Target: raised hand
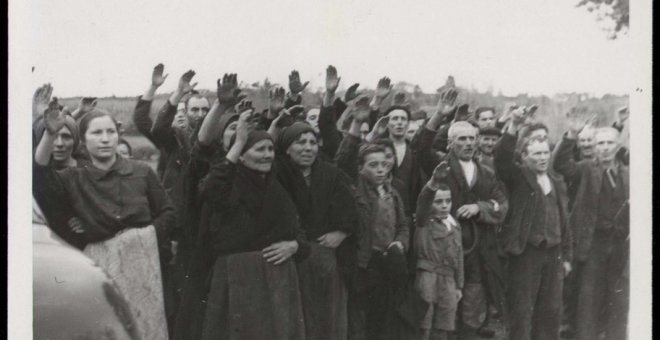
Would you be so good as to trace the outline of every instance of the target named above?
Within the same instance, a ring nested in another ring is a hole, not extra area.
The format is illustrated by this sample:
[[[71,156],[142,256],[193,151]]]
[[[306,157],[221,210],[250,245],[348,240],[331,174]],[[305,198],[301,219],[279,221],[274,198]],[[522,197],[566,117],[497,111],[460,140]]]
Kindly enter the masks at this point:
[[[269,115],[271,119],[275,117],[284,107],[285,103],[285,96],[286,92],[283,87],[277,87],[270,91],[269,96]]]
[[[456,100],[458,96],[458,92],[455,87],[449,86],[441,93],[440,98],[437,105],[437,112],[442,116],[446,116],[450,114],[455,110],[456,106]]]
[[[298,71],[294,70],[293,70],[289,76],[289,88],[292,95],[296,95],[300,93],[306,88],[309,83],[309,81],[308,81],[303,84],[302,83]]]
[[[195,86],[199,83],[196,82],[190,85],[190,83],[192,79],[196,73],[192,70],[188,70],[190,71],[185,72],[180,78],[177,89],[181,94],[185,94],[193,91]]]
[[[528,117],[533,118],[536,113],[538,109],[538,105],[535,104],[527,107],[525,107],[525,115]]]
[[[619,124],[623,124],[629,117],[630,111],[629,113],[629,108],[626,106],[623,107],[617,110],[617,123]]]
[[[326,91],[331,93],[335,92],[339,84],[341,77],[338,77],[337,70],[334,66],[330,65],[327,67],[326,74]]]
[[[240,115],[241,114],[247,111],[252,111],[250,112],[254,113],[254,108],[252,105],[252,101],[248,100],[242,100],[238,105],[236,109],[236,113],[237,111]]]
[[[376,97],[382,100],[388,96],[391,92],[393,85],[391,85],[391,81],[389,77],[384,77],[379,80],[379,81],[377,85],[376,92]]]
[[[568,130],[569,137],[575,138],[582,129],[590,123],[594,119],[594,115],[586,119],[580,116],[574,112],[570,112],[566,114]]]
[[[97,103],[97,98],[93,97],[82,97],[80,101],[78,107],[78,113],[79,115],[83,115],[91,111],[96,107]]]
[[[48,104],[47,109],[43,112],[45,126],[48,133],[52,135],[56,135],[65,124],[65,117],[60,110],[58,101],[56,97],[53,97],[51,101]]]
[[[250,109],[241,113],[238,120],[237,124],[236,133],[236,139],[235,143],[242,147],[247,142],[248,134],[248,129],[251,118],[253,113]]]
[[[403,92],[399,92],[395,94],[393,100],[393,105],[397,105],[401,106],[404,105],[406,98],[406,94]]]
[[[217,80],[217,89],[216,93],[219,104],[227,108],[235,106],[237,104],[247,96],[241,93],[241,89],[238,88],[238,82],[236,74],[224,74],[223,78]]]
[[[168,76],[168,74],[163,75],[164,71],[164,64],[160,63],[154,67],[152,74],[152,86],[157,88],[161,86],[165,81]]]
[[[348,103],[359,96],[362,93],[358,93],[357,88],[358,90],[359,84],[360,83],[355,83],[348,88],[344,96],[344,103]]]
[[[44,84],[36,90],[33,96],[32,107],[33,114],[33,118],[43,115],[46,109],[48,109],[50,99],[52,94],[53,88],[50,84]]]
[[[450,169],[449,164],[447,161],[441,161],[443,162],[439,163],[433,171],[432,177],[429,181],[433,188],[436,188],[448,177]]]
[[[370,113],[369,104],[369,99],[366,95],[358,99],[354,104],[353,113],[354,120],[357,122],[363,122],[368,121]]]
[[[379,118],[375,124],[373,129],[368,134],[365,138],[367,142],[371,142],[379,136],[383,135],[387,129],[387,126],[389,122],[389,116],[384,116]]]
[[[517,127],[523,124],[527,118],[525,107],[519,107],[515,106],[510,112],[510,118],[512,125]]]

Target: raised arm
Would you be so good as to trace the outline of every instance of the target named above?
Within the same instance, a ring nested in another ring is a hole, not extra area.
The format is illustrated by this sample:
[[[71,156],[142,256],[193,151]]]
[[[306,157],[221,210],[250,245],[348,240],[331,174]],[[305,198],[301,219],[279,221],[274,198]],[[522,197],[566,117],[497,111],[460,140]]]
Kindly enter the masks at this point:
[[[510,119],[505,128],[505,132],[500,140],[494,148],[494,164],[498,175],[508,188],[512,187],[514,182],[522,176],[521,170],[516,163],[515,154],[515,150],[517,143],[517,135],[519,134],[519,130],[524,121],[525,117],[524,111],[516,109],[511,114],[512,119]]]
[[[449,166],[447,162],[443,161],[434,169],[431,177],[421,191],[418,197],[417,203],[416,218],[417,227],[423,227],[427,224],[433,202],[435,197],[435,193],[446,179],[449,173]]]
[[[241,94],[241,91],[238,87],[237,74],[225,74],[222,79],[218,79],[217,84],[217,99],[209,113],[207,114],[202,123],[198,135],[198,141],[200,145],[207,146],[211,145],[216,140],[221,132],[218,128],[218,125],[221,117],[247,96]]]
[[[362,123],[368,120],[369,112],[368,104],[369,102],[369,98],[365,96],[357,100],[355,104],[352,121],[348,132],[341,142],[337,151],[335,158],[336,165],[354,180],[357,180],[358,176],[358,153],[361,141],[360,132],[360,127]]]
[[[318,124],[319,132],[323,141],[322,151],[331,158],[334,158],[342,139],[342,135],[338,130],[336,124],[337,120],[335,93],[341,78],[337,76],[337,71],[335,67],[331,65],[326,69],[326,91],[321,109],[319,115],[319,120]]]
[[[419,155],[420,165],[423,171],[427,174],[433,173],[434,169],[440,163],[441,157],[432,149],[433,142],[442,124],[456,109],[456,101],[458,94],[457,90],[451,86],[446,86],[439,99],[436,111],[427,122],[420,132],[417,141],[413,145],[415,152]]]
[[[555,171],[556,171],[563,176],[565,180],[576,183],[580,180],[582,171],[581,168],[587,165],[583,162],[576,162],[573,156],[573,151],[576,146],[576,139],[579,132],[587,125],[589,121],[578,118],[576,114],[572,113],[567,114],[568,130],[556,149],[553,166]]]
[[[384,77],[379,80],[375,93],[375,94],[370,104],[369,125],[372,129],[376,123],[381,116],[382,105],[384,101],[389,95],[392,91],[393,85],[391,85],[391,81],[389,77]]]
[[[285,103],[285,107],[289,108],[290,107],[296,105],[300,105],[302,102],[302,98],[301,94],[308,85],[310,81],[307,81],[303,84],[301,80],[299,72],[293,69],[289,76],[289,91],[290,89],[289,96]]]
[[[138,97],[138,101],[134,110],[133,119],[134,124],[137,130],[146,137],[153,142],[153,139],[151,133],[153,122],[150,116],[151,106],[156,91],[165,81],[168,75],[163,75],[164,69],[164,64],[159,64],[154,67],[152,74],[151,82],[144,94],[140,97]]]
[[[175,147],[177,142],[175,133],[172,127],[172,123],[176,114],[177,106],[178,104],[186,93],[193,91],[197,83],[191,85],[190,83],[195,73],[193,70],[189,70],[181,76],[177,88],[166,102],[159,112],[151,132],[154,144],[160,148],[171,149]]]

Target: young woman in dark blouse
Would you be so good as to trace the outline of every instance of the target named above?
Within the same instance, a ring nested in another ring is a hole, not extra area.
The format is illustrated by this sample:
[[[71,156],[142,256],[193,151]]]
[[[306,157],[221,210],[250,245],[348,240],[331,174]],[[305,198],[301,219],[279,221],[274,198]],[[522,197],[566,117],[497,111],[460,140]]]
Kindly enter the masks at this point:
[[[83,235],[86,242],[84,252],[109,274],[129,303],[140,333],[145,338],[166,338],[167,334],[164,314],[161,275],[158,257],[157,236],[170,228],[175,218],[174,209],[155,174],[147,164],[125,159],[117,155],[118,135],[117,123],[107,112],[96,109],[86,114],[80,121],[80,135],[91,161],[81,167],[70,167],[58,171],[49,165],[56,135],[65,123],[64,114],[58,110],[57,102],[53,100],[44,114],[46,130],[35,152],[34,185],[42,188],[41,193],[51,200],[64,200],[81,222],[74,231]]]

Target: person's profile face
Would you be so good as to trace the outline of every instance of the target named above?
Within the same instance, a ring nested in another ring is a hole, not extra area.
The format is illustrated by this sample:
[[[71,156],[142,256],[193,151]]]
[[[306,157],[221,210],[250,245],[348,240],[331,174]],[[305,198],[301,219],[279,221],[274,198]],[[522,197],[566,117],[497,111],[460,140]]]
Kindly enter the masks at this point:
[[[404,110],[394,110],[388,114],[389,118],[387,127],[390,135],[396,137],[404,137],[407,131],[409,123],[408,116]]]

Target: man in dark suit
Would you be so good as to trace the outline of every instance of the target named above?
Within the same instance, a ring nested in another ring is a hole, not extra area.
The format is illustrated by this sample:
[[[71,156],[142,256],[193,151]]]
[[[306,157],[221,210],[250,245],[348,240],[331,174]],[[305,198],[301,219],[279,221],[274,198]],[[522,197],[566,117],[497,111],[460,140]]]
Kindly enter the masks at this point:
[[[503,250],[508,256],[508,274],[507,301],[509,314],[508,323],[511,339],[558,340],[559,336],[563,277],[571,270],[572,244],[568,221],[566,188],[563,182],[548,173],[551,155],[548,139],[528,138],[522,142],[521,163],[516,161],[515,152],[518,131],[525,118],[525,110],[516,110],[507,128],[505,133],[495,149],[494,162],[499,177],[505,184],[510,194],[510,210],[504,224],[500,239]]]

